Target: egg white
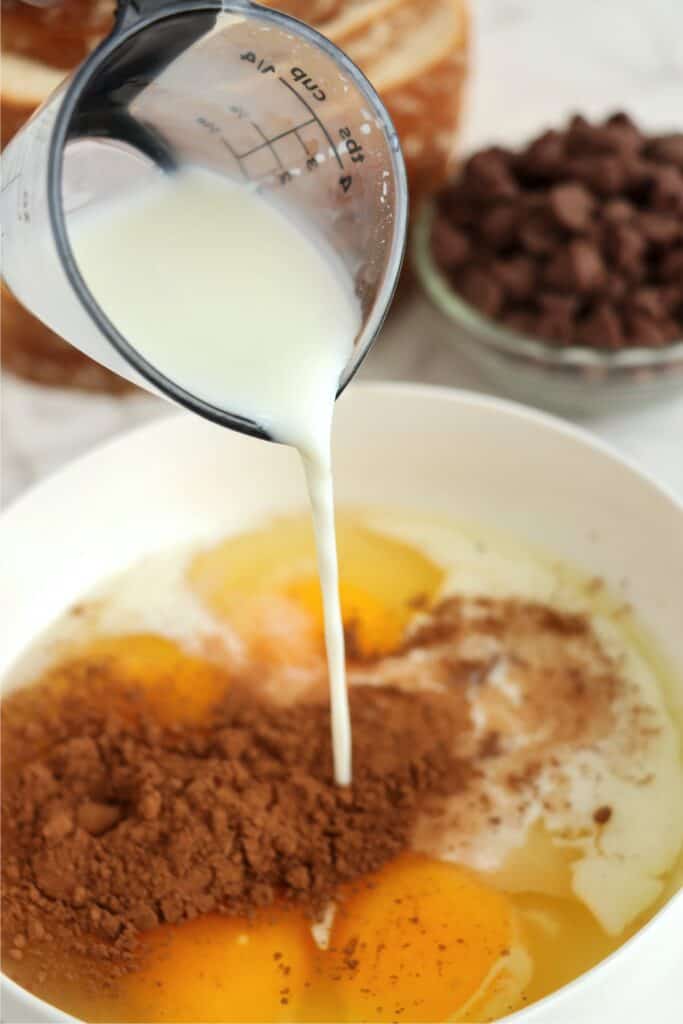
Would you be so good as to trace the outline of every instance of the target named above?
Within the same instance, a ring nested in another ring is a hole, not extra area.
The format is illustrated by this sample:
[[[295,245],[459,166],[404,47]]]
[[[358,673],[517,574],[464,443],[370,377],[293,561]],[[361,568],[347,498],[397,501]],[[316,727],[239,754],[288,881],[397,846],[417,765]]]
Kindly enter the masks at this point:
[[[665,875],[671,871],[683,847],[683,765],[681,757],[681,728],[668,708],[665,682],[640,650],[631,616],[604,588],[572,568],[531,551],[511,539],[479,530],[389,514],[374,514],[369,526],[416,546],[447,571],[441,597],[450,595],[512,598],[545,603],[563,611],[586,613],[605,652],[614,660],[625,683],[615,715],[616,728],[590,748],[578,742],[558,753],[562,764],[545,766],[537,783],[539,796],[519,808],[503,781],[508,770],[504,757],[479,765],[484,774],[478,789],[454,800],[455,804],[469,802],[457,815],[460,827],[436,846],[430,841],[429,852],[504,878],[505,862],[517,851],[516,887],[530,891],[554,891],[539,881],[538,864],[531,860],[527,878],[519,867],[533,826],[540,824],[557,850],[549,854],[565,853],[573,894],[592,911],[607,934],[618,935],[663,892]],[[501,661],[495,668],[494,686],[513,706],[517,698],[513,672]],[[476,733],[484,736],[487,724],[473,687],[470,693],[470,715]],[[634,708],[646,706],[647,736],[634,738]],[[611,808],[611,818],[604,824],[595,823],[594,811],[603,805]],[[489,800],[485,814],[476,810],[482,793]],[[501,820],[495,830],[487,824],[492,814]]]

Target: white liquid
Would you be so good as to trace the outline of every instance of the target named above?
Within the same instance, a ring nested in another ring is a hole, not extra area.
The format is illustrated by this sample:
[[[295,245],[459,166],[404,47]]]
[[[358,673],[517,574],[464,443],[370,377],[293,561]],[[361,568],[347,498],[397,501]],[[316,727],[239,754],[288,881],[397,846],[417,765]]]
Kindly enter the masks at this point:
[[[183,389],[221,408],[255,421],[278,440],[297,447],[303,460],[314,520],[324,611],[325,636],[330,682],[335,778],[340,785],[351,780],[351,742],[333,508],[330,444],[333,405],[340,376],[350,356],[360,324],[360,311],[347,274],[325,251],[256,194],[201,169],[189,169],[73,217],[69,227],[71,243],[85,281],[106,315],[145,359]]]

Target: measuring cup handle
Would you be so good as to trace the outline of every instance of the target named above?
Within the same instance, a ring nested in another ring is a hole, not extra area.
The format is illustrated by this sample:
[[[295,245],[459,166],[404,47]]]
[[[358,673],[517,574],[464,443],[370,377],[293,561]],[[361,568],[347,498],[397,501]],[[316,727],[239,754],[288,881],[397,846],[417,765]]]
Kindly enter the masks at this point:
[[[130,24],[151,14],[155,14],[166,6],[171,6],[171,0],[117,0],[116,9],[116,19],[117,27]]]
[[[215,7],[216,10],[220,10],[222,6],[221,0],[208,0],[208,2],[193,2],[189,0],[185,2],[178,2],[178,0],[117,0],[116,9],[116,28],[120,29],[133,24],[138,21],[143,21],[168,9],[169,13],[177,13],[187,10]]]

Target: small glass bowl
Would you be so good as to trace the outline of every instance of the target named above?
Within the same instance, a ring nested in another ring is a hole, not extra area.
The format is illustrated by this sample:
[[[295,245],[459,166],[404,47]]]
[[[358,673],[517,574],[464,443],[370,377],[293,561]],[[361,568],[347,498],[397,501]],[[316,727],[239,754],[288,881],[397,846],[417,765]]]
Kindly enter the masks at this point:
[[[662,348],[635,347],[614,352],[571,346],[562,348],[522,335],[487,318],[463,300],[453,289],[433,258],[431,247],[431,232],[435,211],[434,203],[426,203],[421,210],[413,229],[412,258],[422,285],[433,302],[453,324],[452,341],[472,358],[497,390],[521,401],[572,416],[578,416],[643,405],[683,392],[683,341],[672,343]]]

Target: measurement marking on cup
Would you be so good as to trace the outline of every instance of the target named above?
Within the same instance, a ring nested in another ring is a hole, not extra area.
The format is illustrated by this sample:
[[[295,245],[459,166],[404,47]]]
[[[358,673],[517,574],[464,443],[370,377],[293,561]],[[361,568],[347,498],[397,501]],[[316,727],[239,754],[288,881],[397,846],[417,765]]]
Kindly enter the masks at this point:
[[[321,161],[321,154],[311,153],[308,143],[301,137],[300,131],[313,124],[317,125],[328,143],[330,157],[334,157],[342,173],[339,183],[344,193],[348,192],[354,179],[350,173],[344,173],[346,169],[339,150],[326,126],[307,101],[284,77],[278,75],[278,80],[293,94],[310,115],[307,119],[269,138],[257,122],[250,121],[251,125],[263,141],[240,154],[221,132],[217,124],[203,117],[197,117],[197,123],[212,133],[220,133],[221,142],[237,162],[242,176],[248,181],[262,182],[277,177],[281,186],[293,181],[292,169],[287,170],[275,144],[280,140],[292,135],[297,139],[306,157],[306,169],[310,171],[315,169]],[[268,147],[276,162],[276,167],[255,179],[243,163],[247,158]],[[341,146],[350,154],[353,164],[364,161],[363,148],[351,136],[350,128],[344,127],[339,133],[343,141]],[[229,108],[241,119],[247,115],[245,110]],[[243,55],[242,59],[251,59],[252,55]]]
[[[344,165],[339,155],[336,150],[333,140],[324,124],[316,114],[312,107],[308,103],[294,87],[282,77],[278,76],[280,81],[305,107],[317,123],[324,134],[329,144],[333,149],[340,168],[344,170]]]
[[[263,145],[268,147],[275,158],[277,164],[280,169],[284,169],[284,165],[274,145],[273,144],[274,140],[267,137],[262,130],[253,120],[251,123],[253,127],[264,141]]]
[[[11,185],[21,177],[21,172],[17,172],[13,177],[3,183],[2,187],[0,190],[3,194]]]
[[[226,149],[229,151],[238,164],[243,176],[248,182],[250,179],[249,175],[243,165],[242,158],[236,152],[228,140],[221,134],[221,140]]]
[[[315,122],[316,118],[311,118],[294,127],[286,130],[275,136],[269,139],[265,135],[257,124],[251,122],[254,127],[265,141],[258,145],[253,147],[239,156],[239,159],[244,159],[253,154],[267,147],[280,140],[293,133],[301,141],[297,131]]]
[[[307,158],[307,165],[308,163],[308,159],[311,155],[307,145],[301,137],[299,133],[299,128],[294,129],[294,134],[297,140],[300,144]]]

